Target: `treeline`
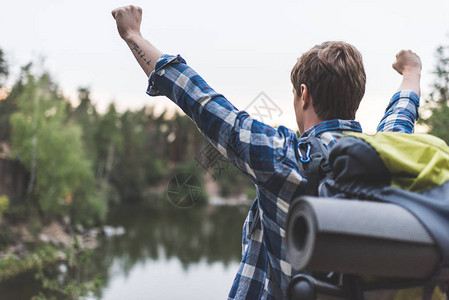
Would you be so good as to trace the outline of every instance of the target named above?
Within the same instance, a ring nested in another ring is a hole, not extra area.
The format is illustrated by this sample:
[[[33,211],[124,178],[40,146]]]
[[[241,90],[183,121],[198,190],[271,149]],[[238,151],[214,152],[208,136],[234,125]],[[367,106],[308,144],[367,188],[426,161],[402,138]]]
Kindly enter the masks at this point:
[[[177,114],[168,118],[167,113],[156,115],[151,107],[144,107],[135,111],[128,110],[122,113],[117,111],[114,104],[110,104],[106,112],[102,114],[98,112],[90,96],[89,88],[79,88],[79,104],[74,106],[62,93],[48,72],[35,73],[31,63],[21,68],[20,74],[12,87],[6,90],[3,86],[8,73],[8,66],[4,58],[3,52],[0,52],[0,87],[3,93],[0,103],[0,137],[2,157],[20,162],[27,171],[27,179],[22,193],[13,195],[8,211],[10,215],[26,215],[35,210],[41,218],[52,217],[69,217],[72,223],[94,224],[103,221],[109,205],[120,202],[154,201],[155,195],[147,192],[157,190],[163,194],[170,178],[178,172],[191,173],[203,181],[205,170],[200,167],[195,159],[208,144],[189,117]],[[222,195],[226,196],[231,193],[230,188],[244,192],[252,185],[236,170],[230,165],[225,172],[220,172],[219,184]]]
[[[434,77],[433,83],[431,87],[431,92],[423,108],[430,114],[425,118],[420,122],[427,125],[430,133],[439,137],[449,143],[449,43],[438,47],[435,53],[436,62],[433,73]]]
[[[2,196],[4,186],[14,184],[4,171],[0,170],[3,177],[0,186],[0,221],[4,213],[10,216],[26,216],[36,212],[41,219],[54,216],[69,217],[72,223],[91,224],[101,222],[105,217],[108,207],[115,202],[156,202],[154,191],[164,195],[168,183],[174,174],[185,173],[194,175],[204,182],[204,174],[208,172],[216,179],[221,196],[226,197],[232,194],[246,193],[251,198],[255,196],[254,187],[236,168],[229,164],[213,169],[205,170],[197,161],[209,144],[200,134],[193,122],[184,115],[176,114],[170,117],[165,113],[157,115],[150,106],[134,111],[118,112],[112,103],[104,114],[98,112],[90,96],[89,88],[79,88],[79,104],[74,106],[62,93],[48,72],[34,72],[31,63],[21,68],[20,74],[10,88],[4,88],[9,72],[8,65],[0,48],[0,159],[14,162],[7,169],[23,167],[26,171],[21,193],[12,193],[9,200]],[[443,45],[437,48],[433,84],[430,95],[424,100],[423,111],[427,112],[427,117],[420,120],[421,124],[427,126],[430,133],[449,141],[449,45]]]

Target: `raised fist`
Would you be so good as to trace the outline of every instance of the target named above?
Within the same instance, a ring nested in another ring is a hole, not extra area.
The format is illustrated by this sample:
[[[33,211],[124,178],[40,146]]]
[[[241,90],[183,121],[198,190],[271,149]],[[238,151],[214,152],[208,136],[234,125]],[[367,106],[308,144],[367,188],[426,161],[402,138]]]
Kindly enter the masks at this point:
[[[404,72],[411,72],[420,73],[422,68],[421,60],[419,56],[415,53],[410,50],[402,50],[396,55],[396,59],[392,66],[399,74],[403,75]]]
[[[142,18],[142,8],[134,6],[130,5],[132,6],[128,6],[117,8],[112,11],[112,15],[116,21],[118,30],[120,35],[122,39],[127,40],[130,36],[135,35],[140,35],[140,26]]]

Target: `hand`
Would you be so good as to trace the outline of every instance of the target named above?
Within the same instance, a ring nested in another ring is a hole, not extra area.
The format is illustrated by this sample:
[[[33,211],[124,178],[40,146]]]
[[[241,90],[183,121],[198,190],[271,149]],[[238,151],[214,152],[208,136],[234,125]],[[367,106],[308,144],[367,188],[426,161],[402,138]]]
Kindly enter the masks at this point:
[[[410,50],[401,50],[396,56],[396,60],[392,65],[393,69],[395,69],[399,74],[404,75],[404,73],[415,73],[420,74],[421,72],[422,67],[421,60],[418,55]]]
[[[141,36],[140,30],[140,26],[142,18],[142,8],[138,7],[130,5],[130,6],[121,7],[113,10],[112,15],[116,21],[118,30],[120,35],[126,42],[131,36],[136,35]]]

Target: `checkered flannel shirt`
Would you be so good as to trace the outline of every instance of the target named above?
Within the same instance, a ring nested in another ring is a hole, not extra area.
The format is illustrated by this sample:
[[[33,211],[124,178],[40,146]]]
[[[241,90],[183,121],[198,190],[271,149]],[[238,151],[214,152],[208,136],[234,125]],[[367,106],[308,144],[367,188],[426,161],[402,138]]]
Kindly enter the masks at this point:
[[[249,177],[255,183],[257,196],[244,223],[242,241],[242,260],[229,294],[228,299],[276,299],[276,290],[285,292],[290,281],[292,268],[286,255],[285,230],[286,217],[292,200],[304,193],[308,180],[299,170],[298,138],[295,132],[283,126],[274,128],[250,117],[247,112],[238,110],[222,95],[216,92],[179,56],[163,55],[157,62],[155,71],[150,75],[147,93],[152,96],[165,95],[178,105],[196,124],[204,136],[230,161]],[[418,115],[419,99],[418,95],[410,91],[400,91],[393,96],[377,130],[411,133]],[[346,131],[362,132],[358,122],[347,120],[331,120],[320,123],[303,133],[301,137],[318,136],[329,150]],[[255,210],[259,210],[259,220],[254,220]]]

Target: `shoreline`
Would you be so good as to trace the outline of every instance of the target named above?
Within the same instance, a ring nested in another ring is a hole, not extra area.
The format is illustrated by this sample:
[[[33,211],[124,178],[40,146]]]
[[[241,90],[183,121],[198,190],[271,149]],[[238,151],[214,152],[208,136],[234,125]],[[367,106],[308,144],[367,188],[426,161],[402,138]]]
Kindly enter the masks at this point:
[[[85,230],[83,228],[73,229],[69,226],[57,221],[52,221],[48,225],[44,226],[40,232],[36,234],[31,234],[24,223],[7,226],[13,237],[13,242],[0,252],[0,282],[11,279],[25,272],[29,271],[55,263],[68,261],[69,257],[68,252],[76,250],[83,252],[91,249],[95,249],[98,245],[98,238],[103,232],[101,228],[96,228]]]

